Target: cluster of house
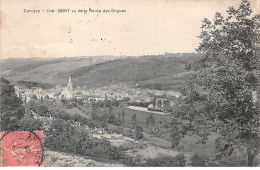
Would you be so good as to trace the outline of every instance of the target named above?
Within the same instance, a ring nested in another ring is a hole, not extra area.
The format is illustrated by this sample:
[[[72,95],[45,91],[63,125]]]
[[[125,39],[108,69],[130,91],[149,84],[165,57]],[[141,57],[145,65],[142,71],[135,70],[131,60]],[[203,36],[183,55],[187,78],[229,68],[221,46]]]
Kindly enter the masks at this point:
[[[113,84],[109,86],[95,88],[89,89],[84,88],[80,89],[81,88],[74,89],[71,77],[70,76],[66,87],[63,88],[58,85],[54,88],[50,89],[44,89],[37,87],[28,89],[24,89],[17,86],[15,86],[15,92],[23,101],[25,103],[29,102],[32,98],[43,99],[72,99],[70,98],[82,99],[85,101],[103,101],[106,99],[110,99],[123,100],[126,98],[131,101],[136,102],[150,102],[153,100],[154,96],[158,96],[162,95],[178,97],[181,95],[177,92],[171,91],[172,90],[166,91],[162,91],[150,89],[143,89],[135,88],[137,89],[130,88],[124,84]],[[165,100],[160,107],[160,103],[159,98],[157,104],[155,104],[155,108],[159,108],[164,107],[168,105]]]
[[[24,89],[17,86],[14,86],[16,94],[19,98],[21,98],[24,103],[25,103],[29,102],[32,98],[43,99],[47,99],[45,98],[52,99],[56,98],[63,99],[80,98],[84,98],[84,94],[79,90],[74,90],[73,88],[73,84],[71,80],[71,78],[70,76],[66,87],[65,88],[61,88],[58,84],[56,87],[57,88],[49,89],[43,89],[38,87],[34,87],[29,89]]]

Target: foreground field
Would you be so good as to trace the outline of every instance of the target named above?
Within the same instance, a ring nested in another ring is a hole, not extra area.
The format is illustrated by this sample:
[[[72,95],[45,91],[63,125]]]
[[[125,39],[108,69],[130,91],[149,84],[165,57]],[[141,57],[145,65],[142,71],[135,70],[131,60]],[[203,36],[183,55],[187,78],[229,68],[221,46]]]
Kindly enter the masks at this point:
[[[94,166],[101,167],[113,167],[118,166],[116,167],[123,166],[123,165],[118,164],[106,163],[98,162],[91,159],[87,158],[83,156],[76,155],[60,152],[46,150],[45,152],[44,150],[44,166],[47,167],[96,167]]]

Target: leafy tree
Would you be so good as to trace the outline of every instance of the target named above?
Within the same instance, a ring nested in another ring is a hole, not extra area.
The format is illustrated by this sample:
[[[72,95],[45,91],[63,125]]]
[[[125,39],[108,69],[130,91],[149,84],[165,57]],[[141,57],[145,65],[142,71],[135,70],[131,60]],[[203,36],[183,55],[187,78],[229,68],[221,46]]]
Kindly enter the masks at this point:
[[[27,103],[26,104],[26,108],[29,110],[34,110],[32,111],[37,112],[37,109],[39,105],[37,101],[33,100],[31,100]]]
[[[157,96],[154,96],[152,100],[153,108],[155,107],[156,103]]]
[[[61,117],[62,119],[67,121],[71,119],[71,117],[67,112],[63,111],[62,110]]]
[[[37,109],[37,113],[42,116],[47,116],[49,112],[48,107],[44,105],[40,105]]]
[[[146,127],[149,128],[150,132],[155,126],[155,122],[154,113],[152,113],[149,115],[150,116],[146,118]]]
[[[78,114],[76,114],[71,117],[74,121],[80,121],[81,120],[81,116]]]
[[[113,106],[118,106],[119,105],[119,101],[115,99],[112,99],[111,104]]]
[[[108,123],[113,123],[115,119],[115,117],[112,110],[112,107],[109,107],[109,111],[108,118],[109,116],[108,121]]]
[[[119,126],[120,127],[115,127],[113,130],[113,132],[119,134],[123,134],[124,132],[124,128]]]
[[[121,119],[116,118],[112,111],[112,107],[109,107],[108,124],[109,123],[120,126],[122,123]]]
[[[101,123],[103,121],[108,122],[109,118],[109,116],[106,112],[106,109],[105,109],[103,114],[100,118]]]
[[[76,102],[80,105],[83,105],[84,103],[83,104],[83,100],[84,99],[80,98],[76,100],[78,101]]]
[[[89,124],[89,120],[86,118],[82,118],[81,120],[84,125],[88,125]]]
[[[2,77],[0,79],[0,131],[13,131],[18,129],[19,127],[19,120],[24,117],[25,111],[24,107],[22,105],[22,101],[16,96],[14,86],[9,83],[10,82]]]
[[[155,126],[155,122],[154,113],[151,113],[149,119],[150,117],[150,121],[153,127]]]
[[[106,107],[111,107],[112,105],[111,106],[111,101],[110,100],[106,100],[105,99],[104,104]]]
[[[77,135],[81,133],[79,133],[76,128],[75,128],[69,123],[64,123],[63,121],[59,120],[54,120],[46,132],[46,136],[45,145],[47,148],[59,151],[67,152],[76,153],[80,146],[79,147],[80,142],[77,142],[81,140],[81,135]]]
[[[137,131],[137,129],[135,135],[136,139],[141,140],[139,139],[143,139],[143,133],[141,131]]]
[[[106,121],[102,121],[101,123],[101,127],[105,129],[106,128],[108,128],[107,122]]]
[[[130,100],[130,98],[129,97],[125,97],[121,100],[119,101],[122,102],[126,102]]]
[[[177,108],[175,118],[179,118],[183,121],[172,121],[172,135],[176,146],[179,140],[186,134],[194,134],[201,138],[199,142],[205,143],[211,134],[216,134],[219,136],[216,140],[216,147],[219,152],[217,158],[230,155],[237,148],[246,148],[248,156],[248,166],[253,166],[253,161],[257,153],[259,146],[259,121],[258,117],[259,111],[255,106],[252,99],[252,91],[256,91],[259,81],[259,31],[260,23],[259,25],[260,15],[252,17],[250,16],[252,12],[250,4],[247,0],[243,0],[238,8],[230,7],[227,11],[228,15],[225,19],[221,13],[217,12],[213,21],[206,19],[203,20],[201,35],[199,37],[201,41],[197,51],[203,54],[202,59],[187,67],[194,72],[182,93],[184,97],[182,101]]]
[[[59,101],[64,105],[67,103],[67,100],[63,98]]]
[[[26,113],[24,117],[23,118],[19,120],[19,130],[22,131],[29,131],[42,130],[43,124],[43,122],[39,120],[33,119],[33,115],[30,113]]]
[[[37,96],[35,94],[30,98],[33,100],[37,100]]]
[[[45,100],[49,100],[50,98],[47,94],[44,98]]]
[[[146,119],[146,128],[149,128],[150,122],[150,120],[148,116]]]
[[[92,117],[94,120],[97,119],[97,105],[94,105],[93,103],[92,108]]]
[[[133,115],[131,121],[132,119],[133,129],[136,125],[136,114]]]
[[[125,113],[123,109],[122,114],[122,122],[124,125],[125,117]]]
[[[208,165],[206,163],[209,158],[208,157],[203,155],[198,155],[200,154],[196,153],[192,155],[190,159],[191,163],[192,166],[195,167],[204,167]]]
[[[91,121],[88,125],[91,130],[92,128],[92,130],[96,127],[95,123]]]
[[[143,132],[142,134],[143,129],[142,126],[137,125],[136,128],[136,132],[135,135],[137,140],[138,138],[138,140],[143,138]]]
[[[113,108],[111,107],[109,107],[109,115],[113,115]]]
[[[62,115],[63,116],[61,112],[59,111],[55,111],[53,112],[52,112],[54,117],[57,119],[62,119]]]
[[[145,164],[142,166],[155,167],[184,167],[186,162],[185,158],[183,154],[179,154],[174,157],[170,156],[163,155],[159,154],[157,157],[153,158],[149,158],[147,159]]]

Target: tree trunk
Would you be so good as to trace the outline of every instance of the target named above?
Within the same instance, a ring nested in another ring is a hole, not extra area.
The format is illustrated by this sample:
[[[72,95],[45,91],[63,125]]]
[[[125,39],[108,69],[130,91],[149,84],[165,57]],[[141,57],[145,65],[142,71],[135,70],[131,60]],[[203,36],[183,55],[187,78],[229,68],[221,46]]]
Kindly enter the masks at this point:
[[[253,167],[253,165],[254,159],[257,154],[257,150],[249,148],[247,148],[248,160],[248,167]]]

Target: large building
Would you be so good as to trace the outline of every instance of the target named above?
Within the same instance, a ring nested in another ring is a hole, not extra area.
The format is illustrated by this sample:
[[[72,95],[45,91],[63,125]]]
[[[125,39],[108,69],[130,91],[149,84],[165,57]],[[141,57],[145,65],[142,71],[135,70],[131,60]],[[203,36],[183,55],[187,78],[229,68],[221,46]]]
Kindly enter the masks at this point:
[[[154,97],[152,102],[148,107],[148,109],[153,110],[166,112],[170,110],[172,110],[170,109],[174,106],[174,102],[166,98],[156,97]]]
[[[67,84],[67,88],[66,86],[62,91],[60,95],[60,98],[64,98],[67,99],[73,98],[74,94],[73,96],[73,84],[71,80],[71,78],[70,76]]]

